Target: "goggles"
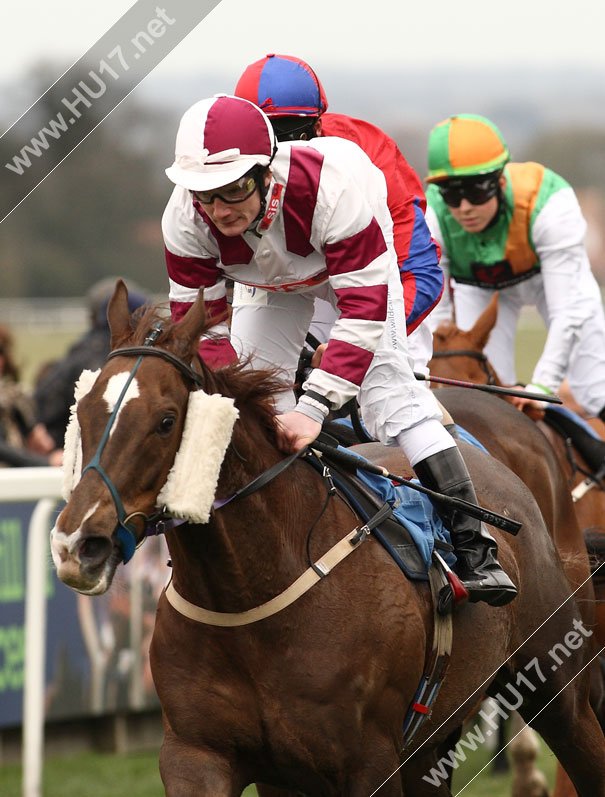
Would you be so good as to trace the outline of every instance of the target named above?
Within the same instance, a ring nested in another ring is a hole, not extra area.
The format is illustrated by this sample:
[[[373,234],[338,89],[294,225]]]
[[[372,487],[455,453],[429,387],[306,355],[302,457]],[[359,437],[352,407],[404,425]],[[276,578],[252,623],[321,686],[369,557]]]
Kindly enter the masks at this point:
[[[219,188],[206,191],[191,191],[192,196],[202,204],[212,204],[217,197],[227,204],[233,204],[241,202],[247,199],[253,194],[257,187],[257,183],[254,175],[249,173],[244,175],[239,179]]]
[[[446,205],[450,207],[456,208],[460,207],[462,200],[465,199],[472,205],[480,205],[485,203],[498,194],[500,173],[496,175],[491,175],[482,180],[463,181],[457,182],[450,181],[439,188],[441,196]]]
[[[272,117],[270,120],[277,138],[279,142],[301,140],[309,140],[315,137],[315,126],[318,120],[319,116],[309,117],[297,117]]]

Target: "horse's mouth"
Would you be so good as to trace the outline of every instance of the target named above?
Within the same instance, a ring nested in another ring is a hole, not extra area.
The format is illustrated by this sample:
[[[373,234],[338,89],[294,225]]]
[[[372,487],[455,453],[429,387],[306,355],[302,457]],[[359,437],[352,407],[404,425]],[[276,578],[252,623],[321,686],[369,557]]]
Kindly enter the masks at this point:
[[[108,554],[104,558],[91,561],[81,555],[81,549],[71,554],[65,555],[64,550],[58,557],[54,557],[58,578],[67,586],[81,594],[89,596],[103,595],[111,586],[117,567],[122,560],[121,548],[116,544],[112,544]]]

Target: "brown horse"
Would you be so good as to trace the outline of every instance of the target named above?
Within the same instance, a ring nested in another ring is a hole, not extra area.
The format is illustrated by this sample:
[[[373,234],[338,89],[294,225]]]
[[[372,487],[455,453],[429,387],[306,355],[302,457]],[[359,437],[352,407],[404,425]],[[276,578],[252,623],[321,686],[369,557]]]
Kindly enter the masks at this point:
[[[159,323],[148,313],[131,329],[125,285],[119,281],[108,311],[114,351],[77,406],[82,453],[69,460],[86,465],[52,531],[51,546],[59,578],[76,590],[92,595],[106,591],[121,560],[129,557],[162,504],[184,507],[193,494],[205,505],[186,509],[197,518],[180,523],[164,520],[172,567],[172,582],[160,599],[151,651],[153,676],[163,710],[165,737],[160,756],[160,771],[168,797],[238,797],[247,784],[255,782],[316,797],[353,797],[452,794],[445,783],[430,784],[424,777],[437,762],[436,750],[459,725],[486,688],[517,693],[522,698],[520,712],[541,733],[566,768],[581,797],[605,797],[605,741],[588,701],[589,630],[584,626],[537,505],[527,487],[505,466],[473,447],[460,444],[483,506],[521,521],[523,531],[514,538],[495,529],[501,561],[519,587],[519,595],[509,606],[463,605],[454,611],[454,643],[443,687],[413,747],[406,750],[401,725],[420,680],[429,651],[434,614],[427,584],[406,580],[375,538],[350,546],[360,522],[347,503],[331,492],[326,477],[298,456],[284,469],[285,460],[274,444],[273,395],[279,384],[269,375],[237,366],[211,372],[196,357],[199,337],[208,326],[201,295],[180,324]],[[311,571],[317,583],[297,600],[268,615],[267,606],[302,575]],[[308,567],[343,539],[351,555],[321,579]],[[398,452],[371,445],[366,451],[400,474],[405,466]]]
[[[569,512],[572,505],[581,534],[590,534],[593,548],[598,549],[598,538],[602,532],[605,548],[605,491],[596,487],[574,503],[570,501],[570,491],[585,479],[582,473],[588,467],[577,452],[571,460],[565,440],[549,426],[538,419],[537,427],[548,442],[547,447],[521,414],[514,415],[501,403],[494,405],[499,420],[493,425],[483,423],[478,430],[477,407],[477,394],[463,389],[451,395],[443,392],[439,394],[441,402],[450,408],[450,402],[456,402],[451,408],[459,422],[478,437],[488,450],[515,471],[530,488],[540,505],[561,556],[567,563],[566,571],[573,585],[584,579],[586,564],[584,540],[579,537],[576,526],[569,520]],[[498,297],[494,293],[494,298],[472,328],[464,332],[452,323],[441,324],[434,334],[434,355],[429,366],[432,375],[483,384],[503,385],[496,372],[483,352],[497,319]],[[551,471],[553,453],[564,476],[567,489],[558,489],[554,499],[559,505],[554,508],[548,499],[545,505],[542,498],[545,489],[544,460],[549,462]],[[602,574],[598,581],[596,636],[601,648],[605,645],[605,591],[601,592]],[[597,432],[604,426],[598,419],[591,423]],[[532,455],[521,455],[520,444],[525,451],[534,450]],[[569,396],[570,408],[577,410],[577,405]],[[575,460],[581,466],[579,472],[574,465]],[[550,519],[553,513],[555,525],[551,525]],[[434,382],[433,388],[442,387]]]
[[[502,401],[466,389],[456,388],[439,394],[441,401],[459,423],[481,440],[491,453],[510,467],[531,489],[539,504],[561,557],[570,583],[574,589],[584,582],[589,571],[589,562],[585,551],[588,544],[594,566],[599,564],[605,551],[605,534],[602,526],[605,509],[605,492],[595,488],[573,503],[570,490],[585,478],[573,465],[577,460],[583,470],[587,467],[579,454],[570,457],[565,440],[536,416],[537,424]],[[434,333],[434,356],[430,364],[430,372],[435,376],[499,386],[503,384],[484,353],[484,348],[497,319],[497,293],[471,329],[464,331],[451,323],[443,323]],[[591,585],[587,585],[578,593],[586,622],[595,628],[595,648],[601,651],[605,645],[605,579],[601,569],[601,575],[597,573]],[[565,786],[565,774],[559,770],[555,794],[561,797],[575,794],[574,789]],[[593,688],[594,702],[598,701],[601,687],[595,670]],[[487,410],[489,420],[486,424],[482,417]],[[594,604],[593,585],[597,600]],[[573,511],[577,522],[570,517]]]

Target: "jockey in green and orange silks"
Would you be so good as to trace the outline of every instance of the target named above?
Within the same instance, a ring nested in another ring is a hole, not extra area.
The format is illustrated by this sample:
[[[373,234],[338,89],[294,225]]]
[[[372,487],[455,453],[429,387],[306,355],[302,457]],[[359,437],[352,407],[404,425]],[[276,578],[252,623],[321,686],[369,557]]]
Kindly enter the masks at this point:
[[[529,390],[546,393],[556,392],[566,376],[576,398],[590,416],[605,414],[605,321],[599,288],[593,275],[584,243],[587,225],[572,187],[559,175],[539,163],[511,163],[508,147],[497,127],[485,117],[463,113],[444,120],[432,129],[429,139],[428,204],[427,221],[442,250],[441,264],[451,287],[429,319],[433,329],[454,311],[457,325],[463,329],[471,328],[497,290],[500,296],[498,319],[485,350],[497,373],[506,384],[516,384],[514,339],[521,307],[534,305],[543,317],[548,333],[544,349],[534,369]]]

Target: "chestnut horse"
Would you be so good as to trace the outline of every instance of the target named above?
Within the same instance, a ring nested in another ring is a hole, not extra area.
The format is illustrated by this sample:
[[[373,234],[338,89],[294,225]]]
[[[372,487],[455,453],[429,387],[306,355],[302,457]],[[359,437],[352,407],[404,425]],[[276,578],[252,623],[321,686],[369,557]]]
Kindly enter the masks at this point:
[[[440,400],[459,423],[478,438],[492,454],[509,466],[529,486],[537,500],[562,560],[570,583],[574,589],[584,582],[589,571],[589,561],[586,551],[587,544],[594,565],[601,564],[605,545],[605,531],[602,527],[605,510],[605,492],[596,487],[574,503],[570,491],[585,477],[575,469],[564,440],[549,426],[537,418],[536,424],[501,400],[461,387],[439,393]],[[495,293],[493,299],[471,329],[464,331],[452,323],[442,323],[434,333],[434,356],[430,364],[430,372],[435,376],[501,386],[502,382],[483,351],[496,321],[498,297]],[[605,644],[605,567],[601,569],[579,595],[585,621],[595,627],[595,647],[601,651]],[[573,797],[575,790],[564,786],[566,778],[559,770],[555,794],[559,797]],[[594,687],[595,701],[601,688],[596,670]],[[575,457],[583,470],[587,467],[578,453]],[[566,399],[566,404],[577,411],[577,406]],[[605,718],[605,709],[601,707],[601,723]],[[486,423],[484,417],[486,411],[490,420]],[[600,422],[591,424],[598,430]],[[569,517],[573,511],[575,522]]]
[[[436,748],[457,728],[486,688],[514,690],[522,698],[521,713],[542,735],[564,765],[582,797],[605,797],[605,741],[588,700],[589,630],[584,625],[537,505],[528,488],[506,466],[471,446],[460,444],[483,507],[519,520],[523,528],[515,538],[492,529],[500,545],[500,560],[520,589],[516,600],[500,609],[481,603],[458,606],[453,615],[454,644],[442,689],[412,747],[406,748],[401,725],[416,692],[430,649],[434,612],[427,583],[407,580],[374,537],[349,545],[361,522],[347,503],[330,490],[329,480],[301,457],[284,459],[275,444],[273,397],[280,384],[273,376],[238,365],[212,372],[196,357],[199,338],[208,327],[201,295],[178,325],[155,318],[149,310],[132,329],[124,282],[118,282],[108,310],[113,349],[105,365],[78,398],[74,450],[67,459],[73,470],[72,490],[51,534],[51,549],[59,578],[76,591],[95,596],[108,590],[120,561],[127,560],[149,526],[163,521],[172,565],[172,581],[160,598],[151,650],[152,671],[163,712],[165,736],[160,755],[160,770],[167,797],[237,797],[252,782],[311,796],[392,797],[452,794],[445,782],[436,785],[423,778],[437,762]],[[321,579],[309,566],[345,540],[351,554]],[[266,608],[304,573],[315,586],[273,614]],[[399,451],[375,445],[363,450],[399,474],[406,468]],[[155,519],[163,505],[192,519]]]

